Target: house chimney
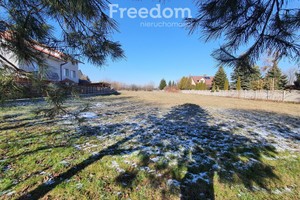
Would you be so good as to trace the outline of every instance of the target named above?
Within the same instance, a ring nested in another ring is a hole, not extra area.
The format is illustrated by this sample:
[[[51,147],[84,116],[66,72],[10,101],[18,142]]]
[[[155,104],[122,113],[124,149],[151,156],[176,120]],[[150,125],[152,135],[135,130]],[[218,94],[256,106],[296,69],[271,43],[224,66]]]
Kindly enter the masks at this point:
[[[208,75],[204,74],[204,78],[205,77]]]

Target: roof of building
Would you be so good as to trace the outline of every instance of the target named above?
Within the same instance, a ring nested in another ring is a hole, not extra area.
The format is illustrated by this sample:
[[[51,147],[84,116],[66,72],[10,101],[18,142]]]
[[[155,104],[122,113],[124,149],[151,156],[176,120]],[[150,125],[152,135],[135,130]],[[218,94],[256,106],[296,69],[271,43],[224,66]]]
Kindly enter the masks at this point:
[[[91,82],[89,78],[89,77],[84,74],[83,74],[81,70],[78,70],[78,75],[79,79],[83,80],[87,80],[87,81]]]
[[[84,84],[82,85],[87,84],[91,84],[91,82],[87,80],[79,79],[79,84]]]
[[[85,86],[89,86],[90,88],[90,86],[99,87],[111,87],[111,84],[106,82],[99,82],[95,83],[83,84],[79,82],[79,85]]]
[[[65,61],[70,60],[73,62],[84,63],[80,61],[67,54],[66,54],[48,46],[39,42],[35,40],[31,39],[31,40],[30,44],[28,41],[28,46],[29,46],[34,49],[48,55],[49,56],[53,57],[62,61]],[[0,36],[6,39],[6,40],[10,40],[11,38],[11,34],[9,31],[5,31],[0,33]]]
[[[207,86],[208,85],[212,85],[212,82],[214,78],[213,76],[202,75],[204,76],[191,76],[192,80],[196,83],[199,83],[200,81],[200,80],[204,79]]]
[[[66,78],[63,80],[59,82],[63,83],[76,83],[74,81],[67,78]]]

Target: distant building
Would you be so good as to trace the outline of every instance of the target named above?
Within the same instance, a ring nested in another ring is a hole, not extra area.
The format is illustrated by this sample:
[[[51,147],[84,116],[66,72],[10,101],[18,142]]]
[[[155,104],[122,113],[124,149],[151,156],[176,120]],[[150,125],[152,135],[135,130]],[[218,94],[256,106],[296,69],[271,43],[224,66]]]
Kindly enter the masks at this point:
[[[89,78],[89,77],[84,74],[83,74],[81,70],[78,71],[79,80],[79,84],[90,84],[91,82]]]
[[[195,85],[202,82],[202,83],[206,83],[207,88],[211,88],[212,86],[212,82],[214,78],[213,76],[208,76],[205,74],[202,76],[191,76],[192,84],[193,85]]]

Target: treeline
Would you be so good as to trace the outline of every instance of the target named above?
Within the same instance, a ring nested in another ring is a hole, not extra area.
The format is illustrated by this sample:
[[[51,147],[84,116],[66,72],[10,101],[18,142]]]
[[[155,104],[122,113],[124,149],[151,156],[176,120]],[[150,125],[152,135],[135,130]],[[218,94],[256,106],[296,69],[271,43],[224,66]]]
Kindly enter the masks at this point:
[[[195,85],[192,84],[192,78],[190,77],[184,77],[186,76],[182,77],[178,84],[178,88],[181,90],[207,90],[207,86],[205,82],[202,82],[198,83]]]
[[[160,83],[158,87],[159,90],[163,90],[167,88],[167,87],[170,88],[177,88],[177,84],[178,85],[174,80],[172,82],[171,79],[168,83],[168,85],[165,79],[163,78],[160,82]]]
[[[282,73],[281,69],[278,66],[278,59],[275,57],[268,66],[261,68],[255,65],[251,66],[251,65],[248,59],[238,61],[234,67],[233,74],[232,72],[231,77],[232,82],[230,83],[224,70],[221,65],[215,75],[211,85],[206,85],[206,82],[201,82],[194,85],[191,77],[182,77],[176,85],[174,81],[169,81],[169,84],[167,86],[165,79],[162,79],[159,86],[160,90],[166,89],[170,89],[170,86],[174,90],[210,90],[213,92],[221,90],[283,90],[287,88],[288,81],[288,77]],[[295,89],[300,89],[300,73],[296,72],[294,77],[296,79],[293,86],[289,86],[288,88]]]
[[[154,84],[155,83],[150,83],[145,85],[131,84],[127,84],[122,82],[112,81],[114,82],[109,82],[111,85],[111,87],[118,91],[122,90],[135,91],[153,91],[155,87]]]
[[[277,59],[273,59],[271,65],[264,67],[262,71],[258,65],[251,66],[248,60],[238,61],[231,76],[232,83],[229,85],[227,76],[222,66],[218,70],[213,81],[212,91],[225,90],[233,89],[234,90],[284,90],[288,82],[287,76],[283,74],[281,70],[278,66]],[[266,72],[264,76],[262,72]]]
[[[195,85],[192,84],[192,81],[191,77],[182,77],[180,81],[177,83],[174,81],[169,81],[167,85],[165,78],[161,80],[158,88],[161,90],[207,90],[207,84],[202,82]]]
[[[241,90],[284,90],[288,82],[287,76],[283,74],[281,70],[278,66],[278,59],[275,57],[271,62],[271,64],[262,68],[262,71],[259,66],[251,66],[248,60],[241,61],[237,62],[237,63],[232,74],[231,73],[231,78],[233,82],[231,85],[232,89]]]
[[[210,89],[212,92],[222,90],[283,90],[287,88],[288,78],[287,76],[283,74],[281,70],[278,66],[278,59],[275,57],[271,62],[270,66],[266,66],[261,69],[260,67],[255,65],[251,67],[249,60],[244,60],[238,61],[234,67],[233,73],[231,74],[231,78],[232,82],[230,83],[224,70],[222,66],[220,66],[213,79],[211,88],[204,87],[205,83],[200,83],[196,85],[192,85],[191,77],[183,77],[179,84],[179,89],[184,90],[201,90]],[[291,89],[300,89],[300,73],[295,72],[296,79]]]

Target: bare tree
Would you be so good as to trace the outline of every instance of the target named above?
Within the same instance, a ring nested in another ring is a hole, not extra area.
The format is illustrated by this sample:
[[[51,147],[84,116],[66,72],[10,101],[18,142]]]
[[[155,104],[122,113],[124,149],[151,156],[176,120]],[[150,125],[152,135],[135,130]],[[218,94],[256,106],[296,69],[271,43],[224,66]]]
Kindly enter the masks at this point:
[[[289,85],[293,85],[295,80],[296,80],[296,73],[298,70],[298,68],[294,66],[295,67],[291,67],[285,71],[284,70],[284,74],[288,77],[288,83]]]

